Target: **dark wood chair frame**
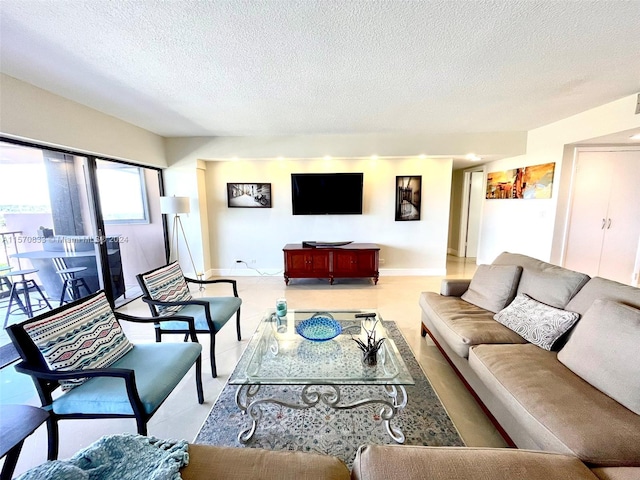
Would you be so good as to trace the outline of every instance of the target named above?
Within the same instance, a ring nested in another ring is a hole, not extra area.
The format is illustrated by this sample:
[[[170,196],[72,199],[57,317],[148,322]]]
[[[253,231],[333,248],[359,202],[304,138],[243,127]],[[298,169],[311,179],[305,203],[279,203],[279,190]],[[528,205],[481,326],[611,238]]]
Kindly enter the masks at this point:
[[[143,292],[142,300],[148,304],[156,322],[155,327],[156,342],[162,342],[162,334],[185,334],[184,342],[189,338],[189,329],[171,330],[163,330],[158,318],[162,318],[163,321],[176,319],[176,317],[162,316],[157,309],[158,306],[200,305],[204,308],[207,323],[210,330],[196,329],[196,333],[206,333],[210,334],[210,358],[212,374],[213,379],[217,377],[217,368],[215,358],[215,336],[217,331],[210,315],[209,305],[206,301],[194,299],[183,301],[168,302],[153,300],[142,277],[158,269],[154,269],[150,271],[136,276],[139,284]],[[202,280],[189,278],[185,276],[185,282],[201,285],[221,283],[227,283],[232,285],[234,297],[239,298],[237,287],[237,281],[230,279],[220,279]],[[236,326],[237,340],[241,342],[240,314],[241,308],[239,307],[236,313]]]
[[[58,453],[59,432],[58,421],[64,419],[117,418],[135,418],[137,427],[137,433],[141,435],[147,435],[147,423],[163,403],[162,401],[153,412],[146,413],[137,390],[134,371],[130,369],[116,368],[104,368],[79,370],[57,371],[49,368],[43,356],[24,329],[24,325],[39,319],[59,313],[85,301],[90,296],[80,299],[18,324],[14,324],[7,327],[7,331],[22,360],[21,362],[15,365],[15,370],[31,376],[34,383],[44,409],[49,411],[50,415],[47,420],[48,436],[48,460],[56,460]],[[129,400],[134,414],[57,414],[53,412],[52,406],[53,400],[52,394],[60,385],[58,381],[62,380],[89,377],[118,377],[124,380]],[[199,405],[204,402],[202,378],[201,354],[195,362],[196,370],[196,385]],[[137,317],[113,311],[117,319],[139,323],[156,323],[157,319],[150,317]],[[189,327],[187,332],[193,342],[198,342],[193,318],[186,316],[174,316],[170,319],[188,322]],[[92,295],[98,295],[101,291]]]

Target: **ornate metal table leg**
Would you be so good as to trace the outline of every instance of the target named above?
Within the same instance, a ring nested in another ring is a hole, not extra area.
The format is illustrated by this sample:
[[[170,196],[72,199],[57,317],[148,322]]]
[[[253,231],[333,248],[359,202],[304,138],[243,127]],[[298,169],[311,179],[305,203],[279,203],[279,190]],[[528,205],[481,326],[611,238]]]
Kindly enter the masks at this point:
[[[385,424],[387,431],[393,440],[399,443],[404,443],[405,439],[405,436],[401,430],[397,427],[392,426],[390,422],[391,420],[399,410],[403,409],[407,405],[408,397],[404,386],[400,385],[399,389],[395,386],[385,386],[387,393],[393,400],[393,406],[392,414],[387,418],[384,414],[384,407],[380,414],[385,420]],[[398,396],[399,391],[401,393],[400,402]]]
[[[252,425],[239,433],[238,442],[247,443],[254,435],[259,421],[262,415],[261,405],[268,403],[299,410],[311,408],[321,401],[328,406],[337,410],[344,410],[370,404],[381,404],[380,416],[384,420],[387,431],[391,438],[400,444],[406,440],[403,432],[397,427],[391,426],[391,421],[398,412],[406,406],[408,400],[406,391],[404,386],[385,386],[385,390],[391,401],[380,399],[367,398],[347,404],[341,404],[340,385],[304,385],[300,397],[303,404],[286,402],[273,398],[254,399],[260,389],[260,385],[245,385],[239,386],[236,392],[236,404],[243,414],[248,414],[252,420]],[[329,391],[320,392],[321,387]]]
[[[245,385],[247,384],[238,386],[235,397],[236,404],[241,411],[243,415],[248,413],[252,420],[252,426],[240,431],[238,435],[238,441],[242,443],[246,443],[254,436],[258,422],[261,418],[262,412],[257,404],[252,399],[260,391],[260,385]],[[244,403],[243,400],[243,390],[244,392]]]

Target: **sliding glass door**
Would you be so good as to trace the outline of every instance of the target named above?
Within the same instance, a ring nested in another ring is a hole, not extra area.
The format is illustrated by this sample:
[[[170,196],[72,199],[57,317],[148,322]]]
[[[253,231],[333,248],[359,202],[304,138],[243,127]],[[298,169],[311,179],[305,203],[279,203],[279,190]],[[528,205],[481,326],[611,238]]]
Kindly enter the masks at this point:
[[[20,321],[41,311],[80,298],[103,288],[116,307],[140,295],[135,275],[160,266],[166,262],[164,225],[159,210],[159,199],[161,192],[161,175],[160,170],[9,141],[0,141],[0,320],[5,325]],[[3,329],[0,333],[0,345],[9,342]]]
[[[165,264],[166,258],[164,239],[164,228],[159,207],[160,188],[161,180],[159,170],[99,159],[96,162],[96,171],[100,210],[101,210],[108,251],[118,250],[117,259],[115,254],[109,258],[108,267],[112,279],[117,279],[113,294],[116,306],[141,294],[135,276]]]
[[[103,287],[99,248],[95,241],[97,234],[95,216],[87,182],[88,157],[1,142],[0,177],[2,181],[0,192],[0,237],[4,246],[0,255],[0,273],[1,285],[0,316],[5,326],[32,316],[39,312],[79,298]]]

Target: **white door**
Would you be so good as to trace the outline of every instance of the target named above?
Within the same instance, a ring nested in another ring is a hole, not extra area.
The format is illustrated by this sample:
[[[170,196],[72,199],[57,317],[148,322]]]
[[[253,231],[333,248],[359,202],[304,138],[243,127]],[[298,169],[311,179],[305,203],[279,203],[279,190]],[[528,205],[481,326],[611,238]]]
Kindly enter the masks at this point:
[[[593,276],[599,276],[628,284],[632,283],[640,233],[640,151],[580,151],[577,160],[564,266]]]
[[[618,152],[610,162],[614,162],[621,175],[615,174],[612,177],[607,216],[598,276],[615,280],[627,284],[635,284],[634,273],[635,262],[640,236],[640,152]]]
[[[480,171],[471,172],[470,179],[470,189],[468,215],[466,247],[465,257],[477,258],[478,243],[482,204],[484,193],[483,185],[484,173]]]
[[[577,161],[574,183],[573,200],[571,211],[564,267],[594,276],[598,275],[603,238],[606,225],[607,212],[611,181],[611,174],[608,162],[604,161],[602,156],[603,152],[580,152]]]

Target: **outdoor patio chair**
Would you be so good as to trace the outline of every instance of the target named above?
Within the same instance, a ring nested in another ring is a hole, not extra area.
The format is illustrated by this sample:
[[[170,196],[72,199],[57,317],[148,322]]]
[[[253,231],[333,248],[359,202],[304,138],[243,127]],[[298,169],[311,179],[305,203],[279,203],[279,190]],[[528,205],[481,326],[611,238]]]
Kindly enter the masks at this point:
[[[7,328],[10,337],[23,360],[14,367],[17,371],[31,376],[44,409],[51,411],[47,420],[48,432],[48,459],[55,460],[58,453],[58,421],[64,419],[110,418],[126,417],[135,418],[139,435],[147,435],[147,423],[194,364],[198,401],[201,405],[204,401],[201,377],[201,346],[197,341],[192,317],[172,317],[183,322],[193,341],[188,343],[157,343],[131,344],[122,330],[118,320],[153,323],[156,319],[134,317],[113,311],[103,290]]]
[[[161,342],[163,334],[184,334],[186,342],[189,331],[185,322],[163,317],[177,314],[194,319],[196,333],[210,333],[210,355],[212,376],[217,378],[217,370],[215,358],[215,336],[233,315],[236,314],[236,324],[237,340],[241,341],[240,318],[240,309],[242,301],[238,296],[236,280],[227,279],[198,280],[185,277],[178,263],[174,262],[164,266],[136,276],[143,293],[142,300],[149,305],[152,314],[156,319],[156,341]],[[203,297],[193,298],[188,287],[188,283],[203,285],[221,283],[227,283],[231,285],[233,290],[233,297]]]

